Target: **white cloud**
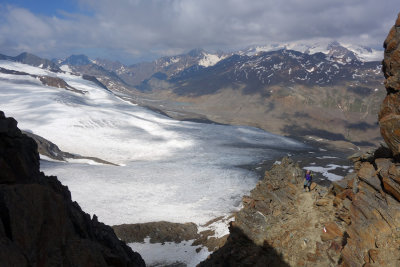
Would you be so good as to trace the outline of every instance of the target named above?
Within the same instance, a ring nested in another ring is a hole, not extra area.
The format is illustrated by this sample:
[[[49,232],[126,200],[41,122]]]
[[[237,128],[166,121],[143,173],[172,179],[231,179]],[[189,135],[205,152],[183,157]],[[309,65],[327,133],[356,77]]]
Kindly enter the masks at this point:
[[[82,0],[79,3],[81,8],[88,10],[91,15],[67,14],[52,17],[40,16],[22,8],[11,6],[0,7],[1,24],[0,29],[0,52],[16,54],[24,50],[46,56],[63,56],[84,51],[95,56],[106,57],[111,54],[125,60],[170,54],[198,47],[212,49],[233,50],[255,44],[325,37],[379,47],[396,18],[397,1],[389,0],[382,2],[371,0],[358,0],[348,1],[342,0],[328,1],[312,0],[304,1],[294,0],[280,1],[254,0],[250,1],[240,0],[132,0],[128,1]]]

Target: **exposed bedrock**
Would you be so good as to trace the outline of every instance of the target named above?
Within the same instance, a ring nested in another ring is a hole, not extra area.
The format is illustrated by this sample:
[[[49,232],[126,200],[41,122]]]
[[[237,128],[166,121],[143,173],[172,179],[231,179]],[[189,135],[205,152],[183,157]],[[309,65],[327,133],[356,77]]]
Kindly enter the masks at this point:
[[[382,69],[385,77],[385,86],[387,91],[387,95],[382,104],[379,116],[380,127],[382,136],[387,144],[396,157],[400,154],[400,14],[395,24],[391,29],[384,43],[384,47],[385,49]]]

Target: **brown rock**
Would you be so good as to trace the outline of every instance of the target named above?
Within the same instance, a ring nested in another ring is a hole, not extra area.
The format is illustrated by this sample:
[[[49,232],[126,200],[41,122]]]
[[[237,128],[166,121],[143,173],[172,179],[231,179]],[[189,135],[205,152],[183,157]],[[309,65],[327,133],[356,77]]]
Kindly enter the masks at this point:
[[[329,199],[323,198],[318,200],[314,203],[318,206],[325,206],[329,205],[330,201]]]
[[[321,240],[325,242],[325,241],[332,240],[336,238],[341,237],[343,236],[343,232],[341,230],[337,225],[337,224],[333,222],[328,222],[330,223],[325,224],[323,232],[321,236]]]
[[[388,177],[392,178],[391,179],[399,184],[400,184],[400,165],[396,164],[392,164],[389,168],[387,172]]]
[[[382,180],[383,185],[386,192],[390,193],[393,197],[399,201],[400,201],[400,185],[392,180],[392,179],[387,177],[383,177]]]
[[[342,200],[344,200],[346,198],[350,198],[348,199],[352,200],[354,196],[354,192],[350,189],[347,189],[343,191],[339,194],[336,196]]]
[[[347,213],[340,213],[338,217],[348,225],[352,224],[351,223],[351,218],[349,214]]]
[[[368,162],[363,162],[359,171],[357,172],[359,179],[365,182],[369,185],[373,187],[375,189],[379,191],[381,187],[381,182],[377,176],[377,172],[374,167],[373,165]]]
[[[334,252],[334,254],[339,254],[341,252],[342,246],[339,242],[335,241],[332,241],[329,247],[329,251],[330,250]]]
[[[397,156],[400,152],[400,115],[391,114],[384,117],[380,117],[379,123],[380,123],[382,137],[383,137],[386,143],[392,151],[395,156]]]
[[[333,205],[336,207],[340,206],[342,203],[343,201],[344,200],[339,197],[337,195],[333,200]]]
[[[378,158],[374,160],[377,167],[378,173],[382,176],[388,176],[388,172],[390,167],[393,163],[392,164],[392,159],[388,158]]]
[[[254,200],[248,196],[243,196],[242,200],[244,204],[248,204],[252,201]]]
[[[376,263],[378,261],[378,257],[379,251],[376,249],[370,249],[368,252],[369,258],[371,263]]]
[[[397,28],[400,15],[395,24],[390,31],[384,43],[385,51],[382,69],[386,78],[385,85],[388,94],[381,106],[381,110],[379,114],[379,121],[382,137],[395,156],[399,155],[400,151],[400,116],[399,107],[400,99],[399,101],[400,79],[400,50],[399,46],[400,38],[400,32]]]
[[[314,182],[312,182],[310,186],[310,190],[314,190],[316,188],[317,184]]]

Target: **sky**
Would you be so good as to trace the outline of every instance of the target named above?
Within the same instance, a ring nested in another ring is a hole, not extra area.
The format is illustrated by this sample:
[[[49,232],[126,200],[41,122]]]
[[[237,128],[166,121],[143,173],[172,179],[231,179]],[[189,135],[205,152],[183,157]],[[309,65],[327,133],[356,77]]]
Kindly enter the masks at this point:
[[[22,52],[28,52],[47,58],[63,58],[72,54],[85,54],[92,58],[103,58],[117,60],[127,64],[151,60],[161,57],[185,53],[194,48],[202,48],[209,51],[234,51],[254,45],[291,42],[304,40],[329,39],[380,49],[386,36],[397,17],[398,0],[212,0],[51,0],[0,0],[0,53],[14,56]]]

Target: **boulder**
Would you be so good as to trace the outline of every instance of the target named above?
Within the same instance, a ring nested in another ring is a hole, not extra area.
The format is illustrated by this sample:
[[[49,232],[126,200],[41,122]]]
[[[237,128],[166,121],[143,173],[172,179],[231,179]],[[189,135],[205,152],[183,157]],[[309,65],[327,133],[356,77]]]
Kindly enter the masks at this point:
[[[343,236],[343,232],[342,231],[335,222],[328,222],[324,227],[322,231],[321,238],[322,241],[324,242],[330,240],[337,239],[335,238],[340,238]]]
[[[379,191],[381,188],[381,182],[378,177],[377,175],[377,171],[375,169],[373,165],[368,162],[363,162],[359,171],[358,170],[358,175],[359,179],[365,182],[369,185],[373,187],[375,189]]]

